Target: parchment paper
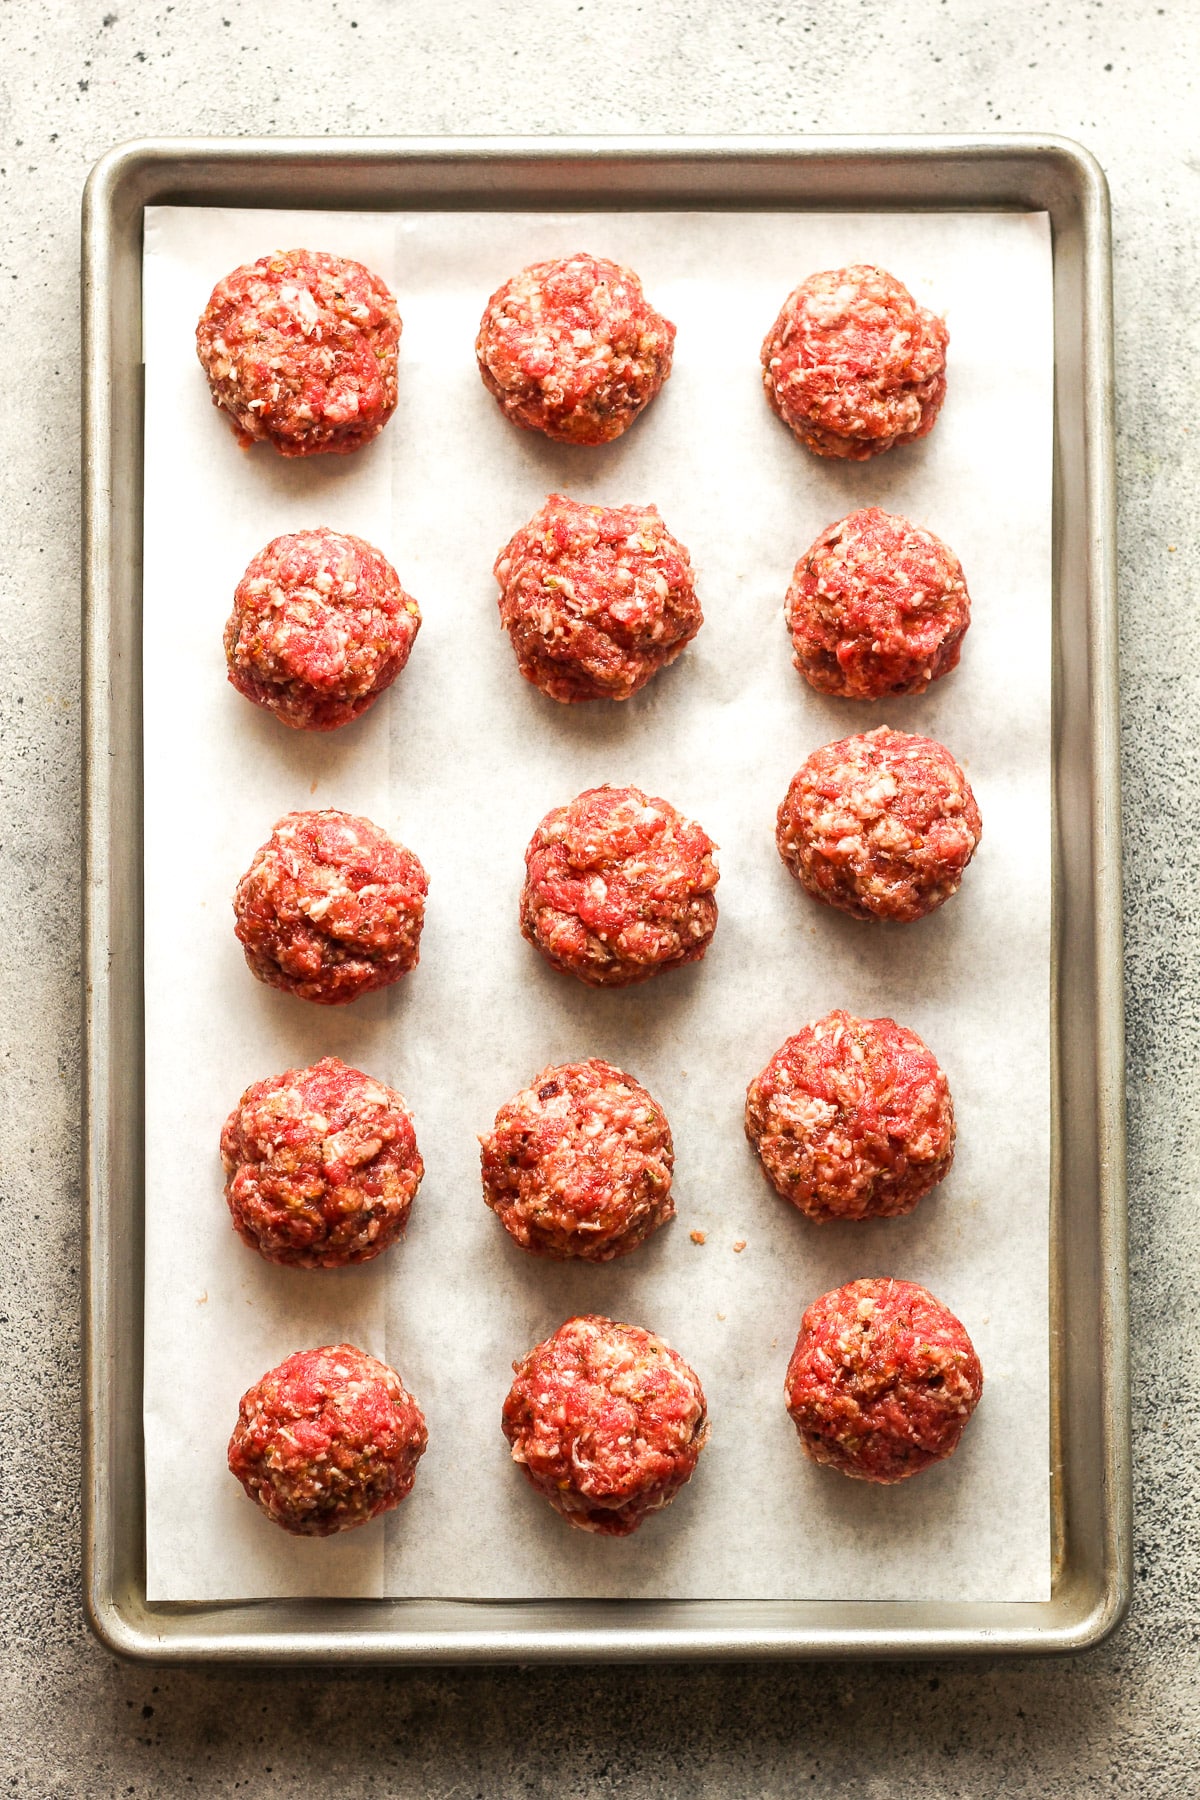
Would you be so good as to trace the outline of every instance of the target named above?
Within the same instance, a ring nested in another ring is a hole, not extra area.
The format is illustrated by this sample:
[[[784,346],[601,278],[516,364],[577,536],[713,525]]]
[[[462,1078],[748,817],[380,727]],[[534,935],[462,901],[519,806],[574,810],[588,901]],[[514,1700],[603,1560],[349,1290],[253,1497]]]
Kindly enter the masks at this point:
[[[147,1144],[146,1470],[149,1596],[178,1601],[288,1594],[1046,1599],[1050,1580],[1047,1275],[1049,1151],[1051,268],[1048,220],[1038,215],[333,215],[157,208],[146,213],[145,725]],[[923,1034],[948,1071],[960,1124],[952,1176],[906,1220],[815,1228],[773,1195],[741,1133],[744,1086],[787,1034],[833,1006],[896,1017]],[[264,448],[243,455],[208,400],[191,333],[214,281],[241,260],[298,243],[361,257],[394,286],[404,319],[399,412],[378,441],[358,456],[285,462]],[[427,1171],[405,1243],[364,1269],[333,1274],[272,1269],[240,1244],[227,1223],[217,1145],[221,1121],[249,1080],[334,1052],[399,1086],[412,1104]],[[569,1530],[511,1467],[498,1419],[513,1360],[575,1311],[599,1311],[658,1329],[696,1366],[708,1394],[714,1434],[693,1481],[671,1509],[619,1544]],[[521,681],[496,617],[495,552],[553,488],[604,501],[654,500],[693,556],[707,623],[681,660],[627,705],[560,708]],[[515,926],[524,846],[544,810],[603,780],[633,781],[698,818],[721,846],[720,926],[704,963],[622,994],[592,993],[546,969]],[[603,1268],[550,1266],[517,1251],[480,1200],[476,1140],[505,1098],[545,1063],[593,1054],[629,1067],[663,1103],[675,1133],[678,1218],[633,1256]],[[782,1404],[782,1379],[804,1305],[827,1288],[867,1273],[922,1281],[965,1321],[985,1367],[985,1397],[953,1460],[893,1490],[852,1483],[805,1461]],[[913,927],[863,925],[809,902],[776,857],[773,814],[794,768],[819,743],[885,722],[943,739],[969,770],[984,818],[984,841],[956,899]],[[225,684],[220,635],[237,579],[253,552],[279,531],[324,523],[362,533],[392,558],[425,617],[408,671],[366,719],[328,738],[286,732]],[[238,876],[281,812],[308,804],[363,810],[420,854],[432,881],[420,968],[398,988],[345,1009],[315,1009],[263,988],[245,970],[228,903]],[[508,426],[477,378],[472,341],[486,296],[523,263],[583,247],[630,262],[679,329],[673,378],[627,437],[600,451],[560,448]],[[346,1337],[389,1359],[422,1401],[431,1437],[412,1497],[387,1520],[322,1544],[291,1540],[257,1515],[224,1467],[240,1392],[290,1351]],[[856,467],[812,458],[770,414],[759,391],[757,347],[785,294],[806,272],[860,260],[880,261],[949,319],[951,389],[926,442]],[[974,604],[961,667],[922,698],[872,707],[817,697],[792,669],[781,607],[793,563],[824,524],[872,502],[931,526],[961,555]]]

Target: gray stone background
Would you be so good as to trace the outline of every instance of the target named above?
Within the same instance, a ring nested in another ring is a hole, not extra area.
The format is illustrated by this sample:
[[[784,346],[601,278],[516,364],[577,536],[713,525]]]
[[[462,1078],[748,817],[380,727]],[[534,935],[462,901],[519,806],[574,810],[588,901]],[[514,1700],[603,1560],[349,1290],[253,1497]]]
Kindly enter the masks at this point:
[[[185,0],[161,7],[147,0],[2,0],[0,7],[0,278],[3,367],[0,922],[0,1158],[6,1243],[1,1291],[0,1786],[18,1796],[383,1794],[462,1800],[573,1796],[1022,1796],[1199,1794],[1197,1546],[1197,1072],[1199,687],[1193,618],[1200,455],[1197,99],[1200,11],[1194,0],[609,0]],[[78,1477],[78,480],[77,212],[86,170],[115,141],[152,133],[969,132],[1052,129],[1084,141],[1108,170],[1115,211],[1137,1538],[1137,1596],[1124,1629],[1087,1658],[1010,1663],[364,1673],[168,1670],[121,1665],[89,1638],[80,1609]]]

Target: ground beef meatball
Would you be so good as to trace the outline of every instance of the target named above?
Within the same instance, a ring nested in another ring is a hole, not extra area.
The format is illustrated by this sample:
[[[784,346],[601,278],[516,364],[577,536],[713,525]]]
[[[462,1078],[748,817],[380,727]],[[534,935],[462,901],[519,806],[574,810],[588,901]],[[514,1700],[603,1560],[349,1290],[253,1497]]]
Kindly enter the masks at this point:
[[[855,512],[825,529],[796,565],[785,605],[796,666],[814,689],[848,698],[869,700],[923,692],[930,682],[956,667],[970,618],[970,599],[959,560],[939,538],[902,518],[873,507]]]
[[[777,845],[784,861],[810,895],[855,917],[913,921],[933,911],[956,892],[981,837],[980,814],[965,774],[945,747],[928,738],[884,728],[836,742],[812,753],[794,776],[778,812]]]
[[[254,557],[238,585],[223,638],[229,679],[241,694],[292,728],[322,731],[334,730],[360,716],[404,669],[421,623],[420,607],[404,590],[394,569],[380,552],[358,537],[318,528],[275,538]]]
[[[958,1319],[923,1287],[904,1281],[862,1278],[820,1297],[806,1311],[785,1380],[786,1405],[808,1457],[852,1477],[881,1484],[896,1483],[951,1455],[983,1391],[982,1370],[968,1334]]]
[[[366,819],[332,809],[288,814],[279,820],[239,883],[234,898],[235,928],[251,972],[263,982],[319,1004],[343,1004],[396,981],[417,965],[428,878],[418,858]]]
[[[265,440],[284,456],[351,452],[375,437],[393,413],[397,397],[397,349],[402,327],[394,298],[383,282],[360,263],[321,252],[294,250],[267,256],[233,271],[216,285],[197,325],[197,353],[208,377],[214,405],[227,413],[242,446]]]
[[[503,1407],[502,1428],[529,1481],[572,1526],[607,1536],[624,1537],[636,1530],[646,1516],[670,1503],[693,1473],[709,1433],[706,1404],[700,1381],[682,1357],[652,1332],[597,1316],[573,1317],[514,1366],[516,1377]]]
[[[899,1216],[908,1213],[950,1170],[954,1155],[955,1123],[948,1083],[934,1056],[918,1036],[889,1018],[862,1019],[838,1009],[789,1038],[748,1087],[744,1129],[776,1191],[810,1218],[819,1221]]]
[[[556,493],[501,551],[495,563],[501,622],[510,635],[522,675],[557,702],[628,698],[677,657],[698,631],[704,619],[695,592],[688,550],[668,532],[655,506],[606,507],[587,505]]]
[[[594,1059],[544,1069],[532,1082],[499,1110],[492,1133],[480,1141],[484,1198],[516,1242],[528,1251],[551,1258],[605,1262],[634,1250],[675,1212],[670,1189],[674,1155],[671,1131],[661,1108],[637,1081],[605,1061]]]
[[[763,382],[769,404],[807,447],[821,456],[862,460],[923,436],[931,430],[946,392],[945,357],[949,334],[943,320],[917,304],[903,284],[883,270],[868,264],[809,275],[789,296],[762,347]]]
[[[603,787],[587,790],[566,806],[553,809],[541,822],[526,852],[526,879],[520,909],[521,932],[555,967],[594,987],[624,987],[703,958],[717,923],[715,846],[703,830],[662,799],[649,797],[635,787]]]
[[[358,1526],[401,1503],[413,1486],[417,1464],[427,1445],[427,1430],[420,1407],[392,1368],[347,1343],[295,1353],[260,1379],[241,1399],[238,1420],[228,1446],[228,1468],[267,1517],[294,1535],[324,1537]]]
[[[597,446],[620,436],[658,392],[671,369],[675,327],[648,304],[636,273],[614,262],[581,253],[529,266],[495,291],[484,310],[475,347],[482,379],[511,421],[560,441]]]
[[[386,1249],[402,1233],[424,1171],[411,1119],[402,1096],[332,1056],[306,1068],[291,1070],[249,1086],[225,1123],[220,1148],[226,1179],[225,1194],[235,1228],[244,1241],[271,1262],[298,1267],[335,1267],[368,1261]]]

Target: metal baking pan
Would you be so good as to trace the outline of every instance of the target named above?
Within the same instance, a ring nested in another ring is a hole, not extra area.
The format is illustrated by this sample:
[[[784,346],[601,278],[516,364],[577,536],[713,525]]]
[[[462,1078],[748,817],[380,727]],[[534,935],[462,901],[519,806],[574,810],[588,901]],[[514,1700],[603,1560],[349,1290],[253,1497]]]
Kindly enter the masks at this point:
[[[466,140],[152,140],[121,146],[99,161],[87,185],[83,218],[85,1193],[84,1576],[87,1617],[113,1651],[152,1659],[376,1662],[897,1656],[1058,1652],[1094,1646],[1120,1621],[1129,1599],[1131,1547],[1124,1160],[1123,1043],[1109,219],[1105,177],[1086,151],[1062,138],[989,138]],[[142,1221],[141,264],[143,207],[158,203],[341,209],[989,209],[1046,210],[1052,225],[1055,332],[1054,591],[1051,1327],[1052,1598],[1036,1603],[779,1601],[497,1602],[403,1599],[151,1605],[146,1601],[142,1475]]]

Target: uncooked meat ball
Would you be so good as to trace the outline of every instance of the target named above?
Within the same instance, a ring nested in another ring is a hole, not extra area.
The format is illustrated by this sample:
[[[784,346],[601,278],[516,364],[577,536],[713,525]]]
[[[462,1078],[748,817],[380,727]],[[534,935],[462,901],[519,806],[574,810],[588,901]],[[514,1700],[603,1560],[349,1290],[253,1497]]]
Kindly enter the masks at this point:
[[[881,728],[815,750],[794,776],[778,812],[777,843],[783,860],[810,895],[855,917],[913,921],[935,910],[956,892],[981,837],[980,814],[965,774],[945,747],[928,738]]]
[[[522,675],[551,698],[561,702],[630,698],[679,655],[704,621],[695,592],[689,553],[667,530],[656,507],[588,505],[555,493],[501,551],[495,563],[501,622],[509,634]]]
[[[287,458],[324,452],[351,453],[377,435],[390,418],[397,401],[397,349],[402,327],[394,298],[383,282],[359,262],[300,248],[267,256],[233,271],[216,285],[195,331],[198,356],[208,378],[214,405],[226,413],[243,448],[263,440]]]
[[[401,1235],[424,1171],[410,1114],[401,1095],[335,1057],[327,1057],[310,1067],[290,1070],[249,1086],[225,1123],[220,1146],[226,1177],[225,1194],[234,1226],[244,1241],[271,1262],[303,1268],[335,1267],[364,1262],[380,1254]]]
[[[361,538],[322,528],[277,537],[254,557],[238,585],[223,637],[229,680],[244,697],[272,712],[284,725],[300,729],[329,732],[363,714],[404,669],[421,623],[419,604],[405,592],[396,573],[384,556]]]
[[[234,898],[235,928],[251,971],[260,981],[321,1005],[343,1004],[396,981],[417,965],[428,880],[419,859],[367,819],[332,809],[288,814],[278,822],[239,883]]]
[[[413,1487],[416,1468],[428,1440],[421,1408],[392,1368],[347,1343],[297,1352],[262,1377],[241,1399],[238,1420],[228,1445],[228,1467],[250,1497],[273,1522],[296,1536],[326,1537],[361,1525],[400,1504]]]
[[[763,384],[769,404],[807,448],[825,457],[865,460],[898,444],[911,443],[931,430],[946,392],[945,358],[949,335],[944,321],[917,303],[902,283],[882,269],[866,264],[812,274],[790,294],[762,346]]]
[[[854,699],[874,700],[890,695],[916,694],[957,665],[970,617],[970,601],[959,560],[938,537],[900,517],[872,507],[851,514],[825,529],[796,565],[785,606],[796,666],[814,689]]]
[[[657,393],[670,372],[675,328],[648,303],[637,274],[618,263],[581,253],[532,265],[501,286],[487,303],[475,346],[482,379],[510,421],[563,442],[597,446],[619,437]]]
[[[744,1128],[777,1192],[816,1222],[906,1215],[949,1171],[954,1155],[955,1123],[948,1083],[936,1060],[918,1035],[889,1018],[863,1019],[838,1009],[789,1038],[748,1086]]]
[[[596,1316],[572,1318],[513,1367],[516,1376],[503,1408],[502,1425],[516,1461],[530,1482],[572,1526],[606,1536],[623,1537],[635,1531],[647,1516],[669,1504],[692,1475],[709,1433],[706,1402],[698,1377],[678,1353],[649,1331]]]
[[[785,1383],[787,1409],[809,1458],[854,1478],[880,1484],[901,1482],[949,1456],[955,1449],[982,1393],[983,1377],[977,1356],[963,1324],[922,1286],[892,1279],[860,1279],[820,1297],[806,1310]]]
[[[514,1240],[525,1249],[550,1258],[605,1262],[634,1250],[675,1212],[670,1190],[675,1151],[663,1109],[635,1079],[605,1061],[593,1059],[546,1068],[498,1112],[492,1132],[480,1141],[484,1198]]]
[[[544,817],[526,851],[526,879],[519,909],[522,933],[554,967],[594,987],[625,987],[703,958],[717,923],[715,846],[704,831],[663,799],[649,797],[636,787],[591,788]]]

